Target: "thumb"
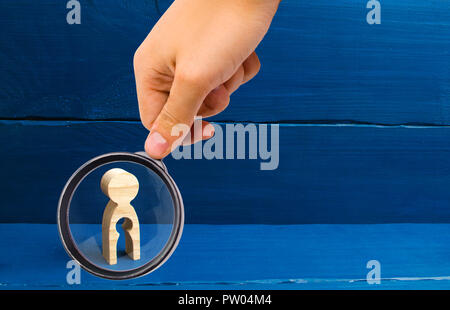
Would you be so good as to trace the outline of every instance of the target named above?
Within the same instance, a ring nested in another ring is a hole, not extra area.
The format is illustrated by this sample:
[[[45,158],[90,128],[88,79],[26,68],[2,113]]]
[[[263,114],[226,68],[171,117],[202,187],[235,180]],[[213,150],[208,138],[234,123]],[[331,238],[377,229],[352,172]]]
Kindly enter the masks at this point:
[[[202,103],[209,92],[210,88],[205,78],[194,78],[176,74],[167,101],[155,121],[145,144],[145,151],[153,158],[160,159],[166,156],[181,143],[188,133],[194,121],[194,119]]]

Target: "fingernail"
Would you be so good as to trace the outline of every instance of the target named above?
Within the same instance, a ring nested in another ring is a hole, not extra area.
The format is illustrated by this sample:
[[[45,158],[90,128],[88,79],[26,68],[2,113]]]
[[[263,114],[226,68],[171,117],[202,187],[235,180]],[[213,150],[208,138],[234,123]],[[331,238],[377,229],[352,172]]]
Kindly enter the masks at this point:
[[[214,134],[215,130],[213,125],[211,124],[206,125],[203,129],[203,136],[208,137],[212,137]]]
[[[166,140],[162,135],[155,131],[149,135],[149,136],[146,141],[146,147],[145,147],[150,156],[155,157],[160,157],[164,155],[167,150],[169,146],[168,142]]]

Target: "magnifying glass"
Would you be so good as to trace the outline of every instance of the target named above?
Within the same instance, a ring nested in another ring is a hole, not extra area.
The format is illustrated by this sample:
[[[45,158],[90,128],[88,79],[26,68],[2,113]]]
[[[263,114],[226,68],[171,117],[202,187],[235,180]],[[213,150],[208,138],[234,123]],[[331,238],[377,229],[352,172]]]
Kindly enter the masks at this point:
[[[59,233],[65,250],[85,270],[99,277],[118,280],[136,278],[147,274],[157,269],[172,255],[181,237],[184,223],[184,209],[181,194],[162,161],[149,158],[145,152],[132,153],[121,152],[105,154],[94,158],[85,163],[70,177],[61,194],[58,205],[57,218]]]

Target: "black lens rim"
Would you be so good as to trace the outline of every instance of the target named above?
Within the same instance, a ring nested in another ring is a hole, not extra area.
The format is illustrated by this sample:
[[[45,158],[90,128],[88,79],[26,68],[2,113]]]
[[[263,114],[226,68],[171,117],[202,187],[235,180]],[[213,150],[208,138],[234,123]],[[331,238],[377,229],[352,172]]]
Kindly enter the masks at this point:
[[[174,181],[164,168],[162,162],[153,159],[139,153],[115,152],[102,155],[94,158],[82,165],[70,178],[66,184],[61,194],[58,205],[57,216],[58,229],[63,245],[70,257],[79,263],[82,268],[91,273],[99,277],[114,280],[122,280],[140,277],[152,272],[161,266],[172,254],[177,246],[182,234],[184,223],[184,208],[181,195]],[[169,190],[173,201],[174,211],[174,221],[171,233],[167,242],[164,247],[157,256],[147,263],[137,268],[129,270],[119,271],[102,268],[90,262],[81,252],[76,245],[71,233],[69,223],[69,214],[70,204],[74,193],[78,186],[89,173],[102,166],[113,162],[131,162],[140,164],[150,169],[158,175],[164,182]]]

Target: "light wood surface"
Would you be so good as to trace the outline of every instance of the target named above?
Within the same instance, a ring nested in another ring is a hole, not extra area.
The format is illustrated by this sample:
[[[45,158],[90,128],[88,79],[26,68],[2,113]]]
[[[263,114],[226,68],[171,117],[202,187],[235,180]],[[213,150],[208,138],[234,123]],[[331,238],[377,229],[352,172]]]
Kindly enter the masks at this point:
[[[101,180],[101,188],[104,194],[110,198],[103,214],[102,227],[102,246],[103,256],[110,265],[117,264],[117,243],[119,235],[116,229],[116,225],[119,220],[125,218],[122,227],[125,234],[126,247],[126,251],[129,257],[134,260],[140,259],[140,240],[139,221],[136,213],[133,207],[130,203],[137,195],[139,188],[139,183],[136,177],[132,174],[122,169],[116,168],[107,171],[103,176]]]

